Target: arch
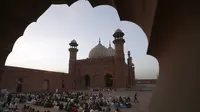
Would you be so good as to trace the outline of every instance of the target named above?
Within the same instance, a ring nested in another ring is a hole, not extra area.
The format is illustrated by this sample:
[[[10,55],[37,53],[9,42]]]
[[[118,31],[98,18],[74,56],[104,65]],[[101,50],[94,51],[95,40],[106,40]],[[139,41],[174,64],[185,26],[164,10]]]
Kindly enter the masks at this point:
[[[60,88],[64,89],[65,88],[65,84],[63,79],[61,85],[62,87]]]
[[[90,80],[91,82],[90,77],[88,74],[84,76],[85,86],[86,87],[90,87]]]
[[[22,78],[18,78],[17,81],[16,93],[17,92],[23,92],[23,79]]]
[[[76,87],[76,81],[74,79],[72,83],[72,88],[75,89]]]
[[[49,91],[49,83],[50,83],[48,79],[45,79],[43,83],[43,87],[44,91]]]
[[[113,76],[110,74],[108,73],[104,75],[104,81],[105,87],[112,87],[113,85]]]

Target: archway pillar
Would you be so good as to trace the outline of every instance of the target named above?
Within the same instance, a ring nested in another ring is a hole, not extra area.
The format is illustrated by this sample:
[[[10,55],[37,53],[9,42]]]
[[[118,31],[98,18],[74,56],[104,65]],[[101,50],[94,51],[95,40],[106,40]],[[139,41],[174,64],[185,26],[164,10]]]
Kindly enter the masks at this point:
[[[196,112],[200,111],[199,104],[200,98],[199,93],[200,95],[200,59],[199,61],[200,53],[200,49],[199,44],[200,40],[199,31],[200,21],[200,16],[197,12],[200,8],[199,6],[195,7],[195,5],[191,3],[184,2],[172,3],[168,1],[159,1],[158,4],[158,10],[156,14],[152,35],[150,43],[150,50],[152,55],[156,56],[159,61],[160,67],[160,73],[159,78],[157,82],[157,86],[153,94],[150,106],[150,112]]]
[[[0,84],[1,88],[3,85],[1,85],[1,81],[4,80],[3,77],[4,70],[5,66],[5,63],[9,54],[11,53],[15,42],[18,38],[17,36],[21,33],[19,32],[13,32],[13,29],[8,29],[7,31],[6,29],[4,33],[3,33],[1,38],[0,39],[1,44],[0,45]]]
[[[0,87],[2,87],[1,83],[4,71],[5,65],[6,60],[8,56],[11,51],[12,50],[7,49],[4,49],[0,50]]]
[[[21,36],[22,36],[25,29],[30,23],[36,21],[41,14],[51,5],[51,2],[46,0],[34,0],[30,1],[20,1],[22,2],[16,1],[4,1],[4,5],[6,5],[6,7],[2,9],[4,13],[2,13],[1,27],[0,50],[0,82],[1,84],[2,77],[4,70],[5,60],[6,62],[7,57],[12,50],[12,48],[16,40]]]

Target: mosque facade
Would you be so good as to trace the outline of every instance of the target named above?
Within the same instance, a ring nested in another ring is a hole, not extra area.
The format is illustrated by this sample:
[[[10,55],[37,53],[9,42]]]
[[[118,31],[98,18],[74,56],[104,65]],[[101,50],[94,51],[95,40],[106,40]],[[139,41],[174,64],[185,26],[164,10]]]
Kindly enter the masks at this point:
[[[134,69],[134,65],[132,62],[132,58],[130,55],[130,50],[128,53],[128,61],[127,59],[128,64],[126,64],[125,60],[124,45],[125,41],[123,37],[124,33],[119,29],[117,29],[115,33],[113,35],[114,38],[113,43],[115,47],[115,49],[112,48],[110,44],[108,48],[101,44],[101,41],[99,41],[99,44],[94,47],[89,53],[89,55],[87,59],[81,60],[77,60],[77,54],[78,50],[77,47],[78,45],[76,41],[74,40],[71,41],[69,50],[70,54],[69,65],[69,74],[73,75],[75,79],[75,82],[79,83],[81,83],[76,85],[81,87],[79,88],[86,87],[102,87],[100,88],[107,87],[121,88],[132,87],[134,84],[135,76]]]
[[[80,60],[77,59],[78,51],[78,44],[76,40],[72,40],[69,44],[70,45],[69,52],[70,56],[69,57],[69,73],[61,73],[44,71],[27,69],[20,69],[12,67],[8,67],[5,71],[2,77],[2,80],[0,85],[1,89],[7,89],[13,92],[19,92],[23,91],[25,92],[54,91],[58,90],[63,91],[72,89],[76,89],[99,88],[129,88],[135,86],[135,78],[134,65],[132,62],[132,58],[129,50],[127,54],[128,56],[127,62],[126,64],[124,49],[125,40],[124,38],[124,33],[118,28],[113,35],[114,38],[113,43],[116,48],[112,48],[110,42],[108,48],[101,44],[100,39],[98,45],[90,50],[88,58]]]

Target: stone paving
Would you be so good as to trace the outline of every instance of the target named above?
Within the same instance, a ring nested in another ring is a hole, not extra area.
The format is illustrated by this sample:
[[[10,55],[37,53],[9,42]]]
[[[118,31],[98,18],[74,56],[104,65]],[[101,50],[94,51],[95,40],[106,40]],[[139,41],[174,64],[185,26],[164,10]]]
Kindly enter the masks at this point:
[[[152,96],[152,91],[141,91],[143,92],[138,92],[138,98],[140,103],[136,104],[134,102],[132,108],[126,109],[121,109],[122,112],[148,112],[148,106],[150,102],[151,94]],[[109,92],[111,96],[129,96],[132,100],[133,102],[134,93],[136,92],[132,91],[123,91],[121,92]],[[56,108],[45,108],[37,106],[33,106],[34,108],[43,112],[46,110],[50,110],[52,112],[66,112],[64,111],[60,111]],[[108,96],[108,92],[104,92],[102,93],[106,96]]]

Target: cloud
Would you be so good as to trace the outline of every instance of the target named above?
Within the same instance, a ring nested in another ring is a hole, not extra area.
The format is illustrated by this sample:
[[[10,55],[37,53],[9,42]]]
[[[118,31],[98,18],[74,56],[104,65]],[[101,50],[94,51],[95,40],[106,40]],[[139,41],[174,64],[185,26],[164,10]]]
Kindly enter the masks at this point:
[[[158,62],[155,58],[146,54],[148,46],[148,41],[146,36],[143,30],[139,26],[134,23],[127,21],[120,21],[120,19],[116,9],[110,6],[105,5],[99,6],[93,8],[88,1],[78,1],[71,5],[70,7],[66,5],[53,5],[35,22],[30,24],[26,29],[23,36],[18,39],[15,44],[13,48],[13,52],[7,57],[6,65],[17,66],[21,67],[38,69],[54,71],[64,72],[68,72],[68,64],[69,54],[68,50],[69,46],[69,42],[73,39],[76,39],[79,45],[78,59],[82,59],[87,58],[89,52],[98,42],[99,37],[101,38],[102,44],[108,47],[108,43],[114,39],[112,36],[115,30],[119,28],[125,33],[125,55],[127,59],[127,51],[130,50],[136,67],[136,77],[143,78],[155,78],[159,71],[159,67]],[[112,44],[113,48],[115,46]]]

